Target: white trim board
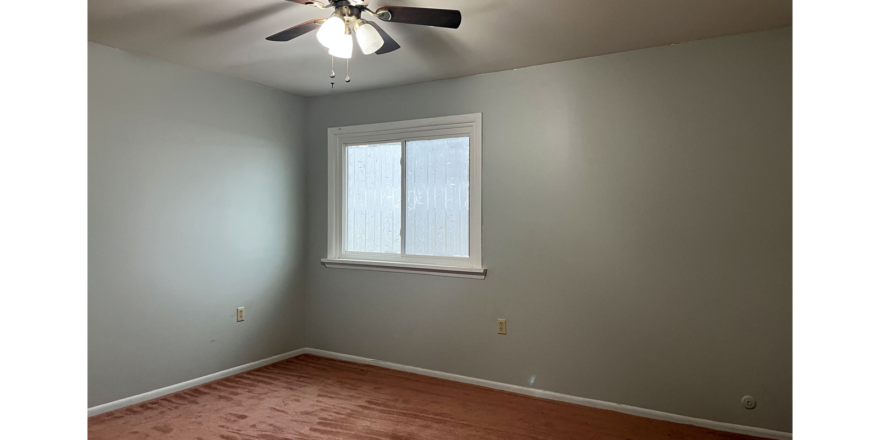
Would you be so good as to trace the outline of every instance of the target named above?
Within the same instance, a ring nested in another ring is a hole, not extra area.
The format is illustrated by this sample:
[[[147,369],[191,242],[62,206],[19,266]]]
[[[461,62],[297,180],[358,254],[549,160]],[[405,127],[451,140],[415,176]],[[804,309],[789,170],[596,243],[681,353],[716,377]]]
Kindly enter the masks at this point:
[[[487,271],[487,269],[459,268],[451,268],[443,266],[437,266],[401,263],[380,262],[352,260],[330,259],[321,259],[322,264],[327,268],[338,269],[373,270],[380,271],[406,273],[412,273],[474,279],[485,279]]]
[[[583,406],[619,412],[647,418],[697,426],[720,431],[729,432],[777,440],[787,440],[793,438],[791,433],[714,421],[619,404],[547,391],[464,376],[350,355],[310,348],[304,348],[233,368],[167,387],[97,406],[87,409],[89,417],[167,395],[199,385],[301,355],[306,354],[370,365],[423,375],[541,398],[571,403]]]
[[[96,406],[88,408],[88,417],[94,416],[111,411],[140,403],[174,393],[206,383],[258,368],[264,366],[307,353],[307,349],[299,349],[290,352],[278,355],[225,370],[166,387]]]

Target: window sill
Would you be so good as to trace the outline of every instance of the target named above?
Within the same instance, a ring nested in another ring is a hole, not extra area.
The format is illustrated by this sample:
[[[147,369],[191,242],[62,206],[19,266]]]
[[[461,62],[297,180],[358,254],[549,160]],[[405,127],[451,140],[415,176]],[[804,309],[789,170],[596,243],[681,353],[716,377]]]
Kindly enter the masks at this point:
[[[485,279],[487,271],[487,269],[482,269],[428,265],[360,260],[325,259],[320,260],[326,268],[339,269],[370,270],[391,272],[406,273],[453,277],[475,279]]]

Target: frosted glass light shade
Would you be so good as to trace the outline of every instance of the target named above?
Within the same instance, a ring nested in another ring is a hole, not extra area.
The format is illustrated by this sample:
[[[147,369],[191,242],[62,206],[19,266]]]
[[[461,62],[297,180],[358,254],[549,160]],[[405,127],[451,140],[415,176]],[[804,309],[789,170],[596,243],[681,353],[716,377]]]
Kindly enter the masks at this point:
[[[345,36],[345,24],[343,20],[336,16],[332,16],[324,22],[319,29],[317,35],[318,41],[324,46],[328,48],[333,48],[337,40]]]
[[[365,23],[357,28],[357,37],[358,43],[364,54],[367,55],[374,53],[384,45],[384,41],[379,33],[373,26],[367,23]]]
[[[348,59],[352,57],[353,45],[352,36],[343,34],[341,37],[336,39],[329,51],[330,55],[335,56],[333,57]]]

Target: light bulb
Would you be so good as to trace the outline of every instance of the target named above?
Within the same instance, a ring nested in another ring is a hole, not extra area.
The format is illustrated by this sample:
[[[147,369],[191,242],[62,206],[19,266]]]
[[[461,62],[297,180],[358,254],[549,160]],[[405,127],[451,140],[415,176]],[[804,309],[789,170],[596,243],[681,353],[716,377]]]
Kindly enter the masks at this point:
[[[334,45],[330,48],[329,52],[333,57],[348,59],[352,57],[353,45],[352,36],[344,34],[338,38],[334,41]]]
[[[324,46],[328,48],[334,47],[336,41],[345,35],[345,24],[343,20],[337,16],[332,16],[324,22],[318,30],[317,37],[320,43]]]
[[[374,53],[384,45],[384,41],[376,29],[368,23],[363,23],[358,27],[356,32],[358,43],[364,54],[367,55]]]

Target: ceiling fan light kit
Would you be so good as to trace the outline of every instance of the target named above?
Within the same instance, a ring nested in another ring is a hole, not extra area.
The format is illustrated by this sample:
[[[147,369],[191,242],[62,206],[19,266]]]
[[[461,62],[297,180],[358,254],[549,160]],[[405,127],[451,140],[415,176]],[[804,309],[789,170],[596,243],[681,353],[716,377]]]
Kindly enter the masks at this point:
[[[386,6],[374,11],[368,8],[369,0],[330,0],[326,2],[307,0],[286,0],[291,2],[322,9],[334,9],[333,15],[326,19],[316,19],[305,22],[266,38],[270,41],[288,41],[318,29],[317,38],[320,44],[327,48],[331,56],[348,60],[353,56],[353,38],[352,34],[356,34],[358,45],[365,55],[375,54],[380,55],[395,51],[401,47],[376,23],[360,18],[364,13],[386,22],[422,25],[455,29],[461,25],[461,13],[455,10]],[[331,78],[336,77],[331,72]],[[350,80],[347,76],[346,83]]]

